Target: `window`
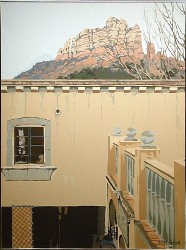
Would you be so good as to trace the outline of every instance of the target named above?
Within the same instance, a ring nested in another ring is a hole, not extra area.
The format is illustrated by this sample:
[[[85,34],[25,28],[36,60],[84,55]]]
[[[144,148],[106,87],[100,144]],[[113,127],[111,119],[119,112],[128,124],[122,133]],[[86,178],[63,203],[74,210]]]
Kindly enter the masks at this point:
[[[134,174],[135,160],[131,157],[129,155],[125,155],[126,164],[127,178],[127,190],[133,197],[134,195]]]
[[[119,158],[119,154],[118,147],[116,146],[114,146],[115,152],[115,165],[116,175],[118,171]]]
[[[14,163],[17,164],[34,164],[36,163],[40,164],[44,163],[44,127],[40,126],[40,127],[25,127],[18,126],[20,127],[14,127]]]
[[[7,125],[7,166],[14,166],[14,164],[34,164],[38,163],[42,164],[43,163],[47,166],[51,166],[51,122],[45,119],[37,117],[24,117],[18,118],[8,120]],[[20,152],[25,151],[27,152],[18,153],[18,147],[24,145],[19,145],[19,139],[22,135],[22,143],[25,143],[24,147],[20,148]],[[34,156],[38,155],[39,158],[41,158],[39,162],[38,158],[34,160]],[[19,130],[24,130],[20,132],[19,133]],[[16,157],[16,155],[19,156],[20,157]]]
[[[47,119],[36,117],[22,117],[13,119],[7,121],[7,165],[1,170],[5,177],[7,181],[50,181],[53,173],[57,168],[51,165],[51,122]],[[18,166],[20,163],[21,167]]]

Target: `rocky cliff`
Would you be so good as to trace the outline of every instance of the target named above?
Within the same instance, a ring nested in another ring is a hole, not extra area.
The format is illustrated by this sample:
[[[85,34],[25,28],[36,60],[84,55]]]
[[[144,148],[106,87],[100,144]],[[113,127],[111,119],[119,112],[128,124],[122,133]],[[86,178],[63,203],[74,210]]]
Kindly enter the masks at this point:
[[[101,29],[85,29],[81,32],[74,38],[67,41],[64,47],[60,49],[55,60],[61,60],[70,59],[74,58],[83,60],[86,57],[90,57],[88,63],[97,65],[98,61],[102,61],[103,66],[105,65],[109,65],[110,62],[115,61],[117,56],[121,54],[125,61],[129,59],[129,55],[137,59],[137,60],[143,58],[143,51],[141,41],[141,33],[140,29],[138,25],[130,29],[124,19],[117,20],[119,19],[112,17],[107,20],[107,21],[105,26]]]
[[[18,79],[41,79],[41,78],[45,79],[58,78],[59,76],[66,77],[70,74],[81,70],[84,68],[92,68],[96,67],[111,68],[116,68],[120,65],[126,62],[139,62],[144,56],[142,45],[141,32],[139,26],[129,27],[127,23],[124,19],[119,19],[112,17],[106,21],[106,25],[102,28],[90,29],[85,29],[81,32],[74,38],[68,40],[65,44],[63,48],[60,48],[55,59],[51,61],[47,62],[37,63],[33,68],[28,71],[23,73],[16,77]]]

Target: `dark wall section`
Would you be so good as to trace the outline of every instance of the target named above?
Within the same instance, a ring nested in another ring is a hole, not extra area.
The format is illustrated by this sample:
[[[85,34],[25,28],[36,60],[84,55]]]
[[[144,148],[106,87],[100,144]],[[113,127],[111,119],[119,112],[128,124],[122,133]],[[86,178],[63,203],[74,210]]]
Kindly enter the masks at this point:
[[[1,238],[0,247],[3,248],[11,248],[12,246],[12,208],[10,207],[2,207],[1,210]]]
[[[67,215],[62,214],[61,225],[61,232],[60,247],[63,248],[91,248],[92,244],[92,235],[98,233],[98,207],[84,207],[79,206],[81,207],[70,207],[69,206]]]
[[[105,211],[106,207],[104,206],[99,206],[98,209],[98,233],[99,235],[103,235],[105,232]]]
[[[54,248],[57,246],[58,240],[58,208],[56,207],[33,207],[33,247],[36,248],[47,248],[51,247]]]

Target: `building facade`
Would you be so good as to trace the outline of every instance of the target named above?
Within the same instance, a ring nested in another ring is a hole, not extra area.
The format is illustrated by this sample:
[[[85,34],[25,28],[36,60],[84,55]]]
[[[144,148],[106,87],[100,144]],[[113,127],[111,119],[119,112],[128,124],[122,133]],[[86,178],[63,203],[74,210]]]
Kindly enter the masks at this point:
[[[2,207],[12,208],[37,207],[50,207],[63,208],[84,206],[85,207],[107,207],[107,186],[104,181],[107,175],[108,155],[108,147],[107,136],[116,127],[120,127],[124,131],[130,127],[135,127],[138,138],[144,130],[152,130],[155,135],[155,142],[161,150],[159,158],[163,163],[173,167],[175,159],[184,159],[184,107],[185,87],[183,81],[118,81],[96,80],[61,80],[37,81],[3,80],[1,86],[1,126],[2,130],[1,165],[1,185]],[[103,220],[99,220],[101,230],[97,233],[103,233]],[[138,146],[139,142],[131,143],[131,148]],[[12,211],[12,219],[16,214],[16,210]],[[103,210],[99,209],[99,214],[103,215]],[[119,199],[114,198],[115,206]],[[119,185],[123,186],[123,179]]]

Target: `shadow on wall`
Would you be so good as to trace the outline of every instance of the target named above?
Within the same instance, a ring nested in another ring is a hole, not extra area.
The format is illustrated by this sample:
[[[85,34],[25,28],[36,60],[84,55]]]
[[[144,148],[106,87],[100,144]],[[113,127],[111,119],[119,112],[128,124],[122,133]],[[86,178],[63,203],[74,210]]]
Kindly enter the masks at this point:
[[[0,235],[1,239],[0,246],[1,250],[3,248],[11,248],[12,246],[12,208],[10,207],[2,207],[1,210],[1,230]]]
[[[92,245],[92,234],[97,234],[98,228],[98,207],[69,207],[66,211],[62,207],[62,214],[61,219],[59,224],[58,207],[33,207],[33,234],[34,248],[47,248],[51,247],[54,248],[58,247],[63,248],[90,248]]]
[[[91,248],[92,244],[92,236],[93,234],[97,234],[98,226],[98,207],[70,207],[68,208],[68,212],[66,215],[62,214],[61,225],[61,232],[60,247],[65,248]]]
[[[36,248],[43,248],[56,247],[58,243],[58,208],[56,207],[33,207],[33,247]]]

